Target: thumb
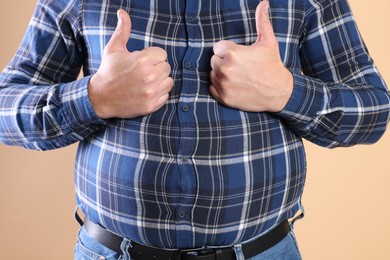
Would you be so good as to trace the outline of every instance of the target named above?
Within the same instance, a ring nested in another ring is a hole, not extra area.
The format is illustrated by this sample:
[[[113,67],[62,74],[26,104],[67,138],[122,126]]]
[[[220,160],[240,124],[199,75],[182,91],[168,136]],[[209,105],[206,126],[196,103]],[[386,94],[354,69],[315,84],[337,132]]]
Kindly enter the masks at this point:
[[[256,18],[256,28],[258,36],[256,43],[256,44],[267,45],[272,41],[272,44],[276,39],[270,19],[269,14],[269,1],[267,0],[262,0],[259,4],[256,9],[255,20]]]
[[[126,46],[128,41],[130,37],[131,27],[131,21],[130,17],[127,12],[120,8],[117,12],[117,18],[118,20],[116,29],[105,49],[108,52],[112,52],[127,51],[127,47]]]

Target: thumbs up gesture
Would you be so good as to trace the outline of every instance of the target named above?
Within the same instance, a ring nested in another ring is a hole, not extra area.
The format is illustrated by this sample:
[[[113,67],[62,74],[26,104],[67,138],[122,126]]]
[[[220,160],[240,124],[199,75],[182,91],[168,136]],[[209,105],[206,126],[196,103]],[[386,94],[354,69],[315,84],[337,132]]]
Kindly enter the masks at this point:
[[[117,14],[118,18],[117,27],[109,42],[105,47],[101,64],[96,74],[91,77],[88,88],[89,97],[93,107],[97,115],[102,118],[133,118],[146,115],[155,112],[166,103],[173,85],[173,80],[169,77],[171,70],[170,65],[166,62],[167,54],[163,49],[156,47],[150,47],[141,51],[129,52],[126,47],[126,45],[130,37],[131,27],[131,21],[129,15],[123,10],[119,10]]]
[[[211,59],[211,64],[212,70],[210,74],[211,84],[209,90],[210,94],[219,102],[227,106],[237,109],[249,112],[279,112],[284,108],[292,94],[293,82],[292,74],[285,68],[280,57],[278,43],[271,24],[268,11],[269,7],[268,1],[262,0],[256,10],[256,28],[258,36],[257,41],[250,46],[239,45],[230,41],[221,41],[216,43],[214,47],[214,55]]]

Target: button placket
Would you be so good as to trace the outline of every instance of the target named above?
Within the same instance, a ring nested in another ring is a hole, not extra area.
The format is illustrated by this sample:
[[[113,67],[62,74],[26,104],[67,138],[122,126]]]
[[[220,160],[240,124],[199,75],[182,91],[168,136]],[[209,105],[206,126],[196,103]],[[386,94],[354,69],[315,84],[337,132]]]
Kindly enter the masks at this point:
[[[180,143],[177,153],[177,166],[180,174],[178,182],[180,186],[179,197],[177,201],[175,217],[179,226],[176,239],[178,247],[191,247],[193,240],[180,230],[184,226],[191,228],[191,210],[194,203],[194,199],[196,192],[196,178],[195,163],[193,156],[195,148],[196,150],[197,121],[195,117],[195,104],[198,93],[198,63],[201,52],[200,48],[196,44],[201,36],[200,19],[198,13],[200,2],[196,0],[186,0],[186,7],[184,20],[187,34],[187,47],[183,59],[180,60],[182,81],[181,90],[178,102],[177,108],[180,130]]]

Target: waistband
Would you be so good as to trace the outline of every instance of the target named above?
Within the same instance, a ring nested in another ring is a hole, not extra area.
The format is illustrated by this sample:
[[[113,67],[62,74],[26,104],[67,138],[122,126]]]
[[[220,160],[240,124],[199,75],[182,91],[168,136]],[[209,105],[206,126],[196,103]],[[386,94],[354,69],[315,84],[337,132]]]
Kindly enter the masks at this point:
[[[139,243],[132,242],[128,250],[133,260],[143,260],[147,259],[160,260],[236,260],[236,258],[233,246],[213,249],[195,249],[173,250],[155,248],[139,244]],[[252,241],[241,245],[245,258],[249,258],[259,254],[275,245],[283,239],[289,233],[290,229],[289,221],[285,220],[269,232]],[[84,221],[84,226],[89,236],[106,247],[122,255],[121,244],[125,239],[107,230],[103,227],[93,222],[86,218]]]

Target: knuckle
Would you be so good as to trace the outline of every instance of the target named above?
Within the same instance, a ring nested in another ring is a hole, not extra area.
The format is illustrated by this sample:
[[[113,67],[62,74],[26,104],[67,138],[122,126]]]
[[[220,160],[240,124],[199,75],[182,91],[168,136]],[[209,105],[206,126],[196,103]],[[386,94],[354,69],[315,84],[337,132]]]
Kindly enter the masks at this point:
[[[233,48],[228,48],[226,51],[224,58],[227,59],[231,59],[235,57],[236,53]]]
[[[147,48],[152,54],[156,56],[161,57],[161,60],[166,60],[168,56],[167,52],[163,49],[160,47],[152,46]]]
[[[143,67],[147,64],[148,58],[147,56],[143,55],[138,55],[137,59],[136,57],[136,62],[138,66]]]
[[[232,71],[232,66],[228,63],[226,63],[222,65],[219,70],[219,74],[224,77],[227,77],[233,70]]]
[[[145,88],[143,93],[143,97],[144,96],[146,100],[150,100],[154,98],[156,95],[156,90],[155,92],[154,88]]]
[[[143,73],[143,77],[142,79],[144,84],[147,85],[151,84],[153,83],[155,79],[155,75],[152,74],[147,72],[145,72]]]
[[[164,57],[167,57],[167,52],[163,49],[159,47],[152,47],[155,48],[158,53]]]
[[[224,59],[232,62],[236,59],[237,59],[239,54],[238,51],[237,51],[235,46],[233,46],[231,47],[226,49],[226,52],[224,56]]]

